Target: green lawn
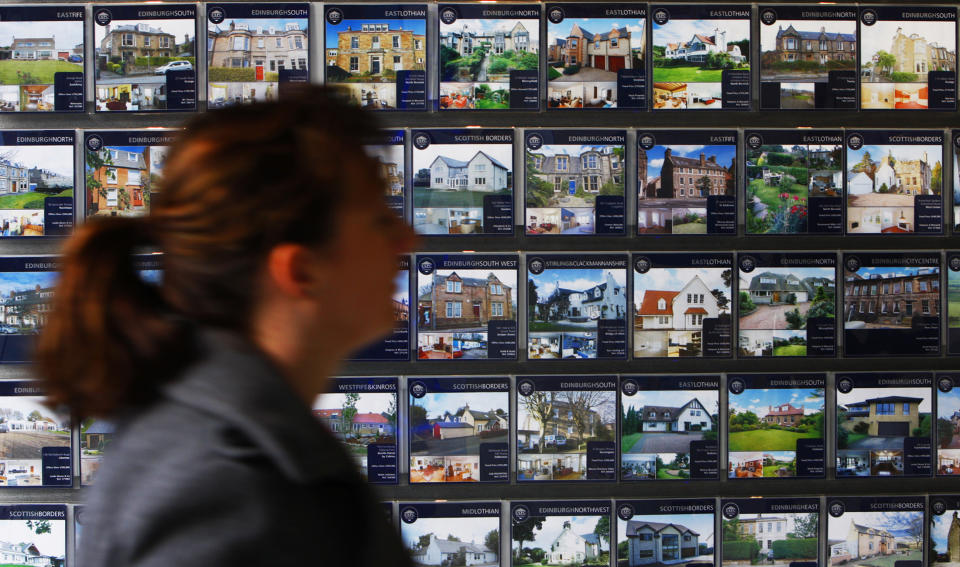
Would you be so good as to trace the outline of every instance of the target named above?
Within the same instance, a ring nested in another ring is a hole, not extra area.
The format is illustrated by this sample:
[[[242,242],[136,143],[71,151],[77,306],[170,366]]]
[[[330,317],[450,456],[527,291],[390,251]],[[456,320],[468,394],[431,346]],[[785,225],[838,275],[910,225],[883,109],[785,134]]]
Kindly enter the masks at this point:
[[[790,464],[786,462],[775,462],[775,465],[763,466],[763,477],[778,477],[777,472],[780,467],[785,467]]]
[[[952,328],[960,327],[960,299],[956,300],[950,300],[948,303],[948,326]]]
[[[53,84],[55,72],[83,72],[83,65],[61,61],[24,61],[2,60],[0,64],[0,84],[11,85],[19,84],[17,71],[28,73],[37,84]]]
[[[642,437],[643,433],[634,433],[622,437],[621,442],[621,452],[626,454],[641,437]]]
[[[778,187],[774,187],[764,184],[762,180],[753,180],[750,184],[750,191],[755,193],[760,200],[772,208],[779,206],[780,202],[779,195],[784,191]],[[792,196],[797,196],[803,199],[807,199],[808,195],[808,191],[805,186],[794,183],[788,193]]]
[[[922,560],[922,552],[919,550],[911,550],[908,554],[904,555],[897,554],[885,556],[879,556],[871,559],[855,561],[855,565],[859,566],[882,567],[894,567],[898,561],[909,561],[913,560],[918,562]]]
[[[775,347],[773,351],[773,356],[805,356],[807,352],[807,348],[806,345],[790,345],[786,346]]]
[[[548,67],[548,80],[554,80],[562,76],[562,73],[555,68],[551,66],[552,67]]]
[[[43,209],[45,198],[50,196],[63,197],[73,197],[73,190],[66,190],[56,194],[50,194],[35,192],[21,193],[11,194],[0,196],[0,209],[4,209],[8,210],[15,209]]]
[[[707,230],[707,226],[706,223],[690,222],[691,223],[678,224],[674,224],[672,230],[672,234],[706,234]]]
[[[870,435],[851,432],[849,432],[847,439],[847,447],[849,447],[860,440],[868,437]],[[843,449],[846,447],[839,447],[838,448]]]
[[[684,479],[684,477],[679,475],[672,475],[668,473],[666,469],[657,469],[656,479],[664,479],[673,480]]]
[[[653,73],[653,80],[656,82],[712,82],[719,83],[722,79],[722,70],[710,70],[702,69],[698,66],[685,66],[681,67],[671,67],[659,68],[655,67]]]
[[[772,429],[751,431],[733,432],[729,434],[729,451],[796,451],[796,440],[803,438],[820,438],[822,434],[814,431],[803,433]]]
[[[510,195],[511,191],[490,192],[468,191],[446,191],[434,189],[418,188],[414,192],[414,207],[418,208],[431,207],[483,207],[483,200],[486,195]]]
[[[505,102],[497,102],[491,99],[477,99],[475,102],[475,109],[509,109],[509,99]]]

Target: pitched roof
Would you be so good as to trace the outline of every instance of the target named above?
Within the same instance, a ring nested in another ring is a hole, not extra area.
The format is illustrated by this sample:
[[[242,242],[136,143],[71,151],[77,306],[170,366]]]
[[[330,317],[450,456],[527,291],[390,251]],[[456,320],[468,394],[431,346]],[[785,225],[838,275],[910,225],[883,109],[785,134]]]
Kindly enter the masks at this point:
[[[464,168],[468,166],[468,163],[441,155],[436,158],[442,161],[449,167],[460,168]]]
[[[494,158],[488,154],[482,151],[478,151],[470,161],[476,158],[477,155],[482,155],[486,157],[495,165],[503,169],[509,169]]]
[[[117,148],[105,147],[103,151],[108,151],[112,162],[106,166],[121,167],[132,169],[145,169],[146,167],[142,153],[129,151]],[[135,156],[133,159],[129,158],[131,153]],[[114,151],[117,153],[116,157],[112,156]]]
[[[695,34],[694,37],[700,40],[703,44],[714,45],[715,43],[715,36],[707,36],[700,34]]]
[[[474,429],[471,425],[466,423],[450,422],[437,422],[435,425],[440,427],[442,429],[448,429],[465,428]]]
[[[647,290],[644,293],[640,309],[639,315],[672,315],[672,301],[681,292],[677,291]],[[666,307],[662,310],[658,309],[658,303],[660,299],[664,299],[666,303]]]
[[[802,407],[801,408],[797,408],[788,403],[775,406],[777,408],[770,411],[766,414],[769,416],[803,415],[804,411]],[[786,406],[788,409],[781,411],[778,408]]]
[[[353,423],[364,423],[385,424],[389,423],[386,417],[380,414],[376,413],[357,413],[353,419]]]
[[[681,524],[668,523],[652,522],[640,520],[630,520],[627,524],[626,532],[628,535],[635,534],[637,530],[647,527],[656,532],[660,532],[668,527],[672,527],[683,533],[689,533],[698,537],[700,534]]]
[[[797,278],[769,272],[762,272],[752,278],[749,287],[749,291],[776,291],[803,292],[808,291]],[[776,283],[771,283],[761,282],[762,279],[774,279]]]
[[[705,159],[703,164],[701,164],[699,158],[693,158],[674,155],[671,152],[670,160],[675,166],[692,167],[700,167],[717,170],[726,170],[723,166],[718,164],[714,161],[710,161],[709,159]]]
[[[703,314],[705,315],[709,313],[704,309],[705,308],[700,307],[689,307],[685,312],[685,314]]]
[[[835,41],[836,40],[855,42],[857,37],[853,34],[836,33],[816,31],[798,31],[791,25],[786,29],[779,29],[776,37],[779,38],[791,31],[796,34],[802,39],[809,40],[818,40],[822,38]]]
[[[893,533],[892,535],[888,530],[882,529],[874,528],[857,524],[855,522],[851,522],[851,524],[856,531],[863,533],[880,535],[885,536],[893,537]]]
[[[84,434],[111,434],[115,432],[115,426],[111,422],[104,420],[97,420],[87,428]]]
[[[612,31],[605,32],[597,35],[595,39],[603,41],[609,39],[611,34],[614,30],[610,30]],[[627,36],[628,32],[626,27],[616,28],[616,30],[621,36]]]
[[[584,293],[588,294],[588,299],[583,301],[584,304],[602,301],[603,297],[603,293],[602,292],[606,290],[607,284],[603,283],[592,287],[584,291]],[[594,292],[598,288],[601,292],[598,297]]]
[[[592,533],[588,533],[586,534],[581,534],[581,536],[587,543],[591,544],[600,545],[600,540],[598,534]]]

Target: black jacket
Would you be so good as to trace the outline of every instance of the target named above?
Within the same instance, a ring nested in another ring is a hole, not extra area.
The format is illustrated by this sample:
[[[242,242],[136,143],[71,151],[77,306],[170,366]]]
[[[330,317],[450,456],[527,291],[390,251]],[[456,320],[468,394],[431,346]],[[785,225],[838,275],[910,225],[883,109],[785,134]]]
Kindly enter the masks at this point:
[[[341,565],[380,567],[409,567],[409,560],[394,529],[386,522],[384,509],[361,478],[348,454],[313,416],[309,408],[285,382],[275,367],[246,341],[224,332],[204,332],[202,356],[181,378],[164,387],[161,400],[121,420],[83,511],[83,530],[78,553],[80,567],[177,567]]]

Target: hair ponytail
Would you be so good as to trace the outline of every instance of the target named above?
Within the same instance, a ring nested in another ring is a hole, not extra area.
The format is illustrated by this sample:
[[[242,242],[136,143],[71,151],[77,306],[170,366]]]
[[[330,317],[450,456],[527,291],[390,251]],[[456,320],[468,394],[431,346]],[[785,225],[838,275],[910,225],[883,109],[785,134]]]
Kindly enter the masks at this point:
[[[164,300],[160,288],[143,280],[134,265],[133,254],[138,247],[156,246],[150,217],[115,217],[94,220],[80,227],[66,246],[53,304],[53,314],[39,336],[35,357],[39,373],[46,381],[47,394],[51,404],[67,404],[82,416],[100,416],[109,414],[121,405],[147,401],[153,397],[159,382],[168,378],[191,359],[192,342],[186,321],[176,316]]]

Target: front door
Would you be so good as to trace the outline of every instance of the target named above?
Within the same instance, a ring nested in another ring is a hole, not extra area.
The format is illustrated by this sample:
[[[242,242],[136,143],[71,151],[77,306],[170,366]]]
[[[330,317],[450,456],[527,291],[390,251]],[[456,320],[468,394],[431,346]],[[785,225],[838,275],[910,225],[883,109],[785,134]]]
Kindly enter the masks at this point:
[[[773,302],[776,303],[780,301],[780,293],[778,292],[773,292]]]
[[[576,181],[571,179],[570,181],[569,179],[569,195],[575,195],[576,191]]]
[[[370,70],[371,74],[377,75],[381,73],[381,56],[372,56],[370,63]]]

